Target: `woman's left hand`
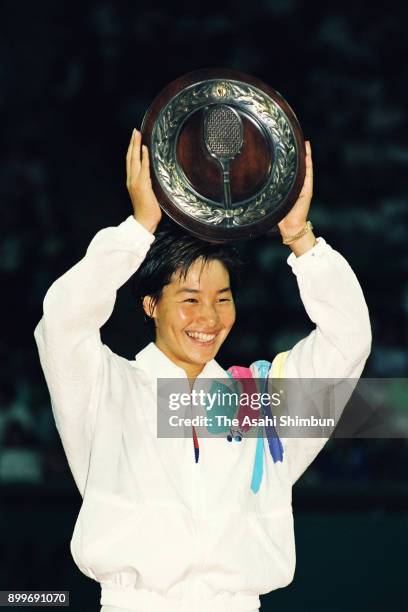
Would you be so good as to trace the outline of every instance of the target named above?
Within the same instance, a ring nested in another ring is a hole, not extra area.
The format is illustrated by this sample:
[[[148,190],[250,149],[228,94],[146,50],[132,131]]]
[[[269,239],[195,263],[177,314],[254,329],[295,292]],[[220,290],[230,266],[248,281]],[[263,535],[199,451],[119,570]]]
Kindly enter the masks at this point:
[[[305,161],[306,167],[305,177],[302,189],[297,200],[290,211],[282,221],[277,224],[282,236],[288,236],[296,233],[305,227],[313,193],[313,167],[310,141],[305,141],[306,153]]]

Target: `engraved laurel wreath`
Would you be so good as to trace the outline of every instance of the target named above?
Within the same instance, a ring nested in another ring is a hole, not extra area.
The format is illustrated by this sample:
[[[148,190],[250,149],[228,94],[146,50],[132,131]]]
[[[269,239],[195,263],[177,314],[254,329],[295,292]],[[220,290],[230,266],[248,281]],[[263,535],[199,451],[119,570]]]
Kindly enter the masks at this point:
[[[227,219],[234,226],[241,226],[256,222],[277,207],[286,198],[292,187],[297,173],[297,159],[296,140],[288,119],[278,104],[265,93],[254,86],[237,81],[212,79],[192,85],[175,95],[162,109],[152,130],[151,150],[154,169],[158,180],[163,190],[180,209],[194,218],[211,225],[224,225]],[[213,201],[197,193],[187,180],[178,163],[176,151],[178,134],[187,117],[198,109],[217,102],[230,105],[255,117],[262,126],[266,135],[274,150],[274,162],[267,180],[261,190],[252,197],[234,204],[230,210],[226,210],[219,202]]]

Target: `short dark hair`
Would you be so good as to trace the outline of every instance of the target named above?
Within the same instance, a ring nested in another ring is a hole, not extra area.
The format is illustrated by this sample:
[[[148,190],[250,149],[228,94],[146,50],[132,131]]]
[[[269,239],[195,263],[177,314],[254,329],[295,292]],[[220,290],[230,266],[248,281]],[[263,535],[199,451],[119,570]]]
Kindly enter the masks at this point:
[[[180,277],[185,279],[192,264],[198,259],[202,259],[203,265],[209,261],[218,260],[223,264],[229,273],[230,285],[233,294],[241,283],[244,264],[236,248],[230,244],[209,242],[195,237],[177,226],[173,225],[158,231],[152,244],[144,260],[132,279],[132,294],[143,309],[143,298],[149,295],[152,299],[152,308],[160,300],[164,286],[171,282],[174,274],[178,273]],[[143,312],[145,321],[154,332],[154,321]]]

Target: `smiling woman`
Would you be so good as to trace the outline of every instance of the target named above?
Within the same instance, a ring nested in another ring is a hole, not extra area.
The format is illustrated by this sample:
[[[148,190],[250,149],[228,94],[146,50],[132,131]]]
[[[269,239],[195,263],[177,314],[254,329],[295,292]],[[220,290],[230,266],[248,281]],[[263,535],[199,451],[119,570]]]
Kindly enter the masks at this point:
[[[261,379],[263,392],[277,378],[359,379],[371,348],[371,330],[367,306],[360,285],[348,262],[320,236],[316,240],[304,223],[311,200],[312,177],[310,147],[306,161],[307,172],[300,198],[279,228],[293,252],[286,261],[297,277],[300,297],[316,328],[286,352],[254,361],[249,368],[234,366],[225,371],[214,358],[236,320],[234,297],[241,263],[232,247],[208,243],[176,230],[155,232],[162,215],[151,185],[146,147],[140,160],[140,133],[134,133],[126,158],[128,185],[134,211],[117,226],[101,229],[92,240],[83,258],[50,286],[43,301],[43,315],[34,332],[57,426],[72,472],[83,500],[70,545],[74,561],[85,575],[100,582],[102,611],[209,612],[253,612],[260,607],[259,595],[278,589],[292,582],[296,560],[291,497],[292,486],[324,446],[326,438],[288,438],[282,441],[268,428],[257,436],[198,437],[194,425],[186,437],[158,437],[159,379],[176,379],[177,391],[191,395],[197,378],[211,381],[234,377],[250,391],[256,378]],[[118,289],[134,275],[134,293],[154,329],[155,339],[128,361],[101,342],[100,330],[112,314]]]
[[[158,232],[156,238],[139,270],[135,273],[133,287],[136,298],[143,308],[148,321],[154,323],[155,343],[172,361],[185,370],[189,378],[195,378],[202,370],[207,362],[214,358],[234,324],[236,316],[234,298],[234,294],[240,279],[240,272],[243,264],[233,247],[216,245],[200,240],[175,228]]]

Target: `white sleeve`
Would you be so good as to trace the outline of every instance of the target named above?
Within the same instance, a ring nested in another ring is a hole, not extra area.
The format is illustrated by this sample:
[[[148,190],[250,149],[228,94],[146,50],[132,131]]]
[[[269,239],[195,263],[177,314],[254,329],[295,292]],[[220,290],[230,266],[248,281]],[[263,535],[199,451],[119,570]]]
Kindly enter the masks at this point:
[[[140,266],[155,236],[149,232],[131,215],[119,225],[102,229],[94,236],[83,258],[53,283],[46,293],[43,303],[43,314],[34,332],[40,360],[50,395],[51,403],[57,429],[60,435],[70,467],[81,494],[84,490],[89,462],[93,429],[96,413],[98,381],[102,370],[108,364],[110,349],[101,343],[100,330],[112,313],[116,299],[116,292]]]
[[[344,257],[330,246],[323,238],[319,237],[315,246],[299,257],[292,253],[286,259],[297,279],[300,295],[307,314],[316,327],[308,336],[296,343],[292,349],[276,356],[272,364],[270,379],[281,377],[287,379],[355,379],[340,387],[341,406],[337,405],[337,421],[362,373],[371,349],[371,328],[368,310],[361,287],[352,269]],[[303,473],[323,447],[329,438],[293,438],[287,437],[284,444],[292,483]]]

